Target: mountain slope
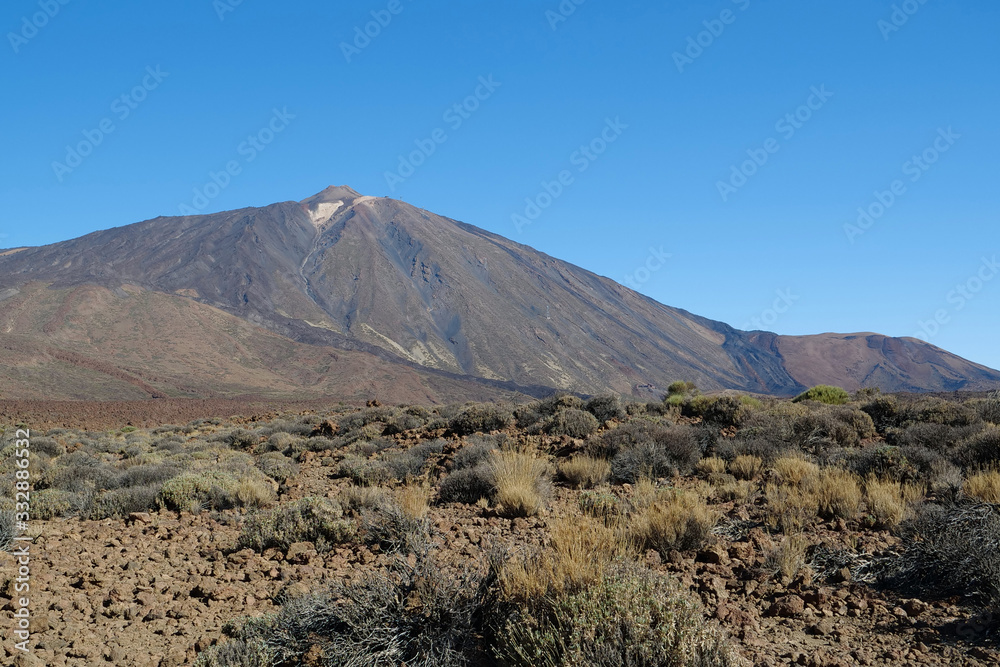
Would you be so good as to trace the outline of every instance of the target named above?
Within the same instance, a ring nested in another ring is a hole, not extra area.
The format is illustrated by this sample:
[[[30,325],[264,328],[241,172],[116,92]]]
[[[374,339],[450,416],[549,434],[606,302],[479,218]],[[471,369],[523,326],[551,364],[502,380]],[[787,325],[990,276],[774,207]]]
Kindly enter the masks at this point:
[[[91,234],[74,240],[0,255],[0,293],[34,282],[59,290],[97,284],[122,299],[130,286],[215,308],[298,343],[365,353],[392,367],[452,380],[463,377],[589,392],[610,391],[655,397],[674,379],[691,379],[704,389],[736,389],[788,395],[823,380],[851,387],[876,383],[886,390],[944,390],[963,387],[980,389],[1000,383],[1000,374],[918,341],[888,338],[877,344],[862,336],[804,338],[743,331],[659,303],[600,276],[494,234],[390,199],[366,197],[343,186],[330,188],[306,200],[207,215],[157,219]]]

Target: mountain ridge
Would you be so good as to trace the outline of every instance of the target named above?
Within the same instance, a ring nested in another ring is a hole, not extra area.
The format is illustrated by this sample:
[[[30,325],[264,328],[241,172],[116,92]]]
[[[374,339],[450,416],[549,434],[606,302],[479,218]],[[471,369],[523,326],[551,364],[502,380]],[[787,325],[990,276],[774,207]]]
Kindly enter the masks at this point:
[[[706,390],[727,389],[789,395],[826,377],[850,390],[880,381],[884,390],[946,390],[1000,385],[1000,373],[913,339],[896,339],[872,333],[787,337],[768,332],[748,332],[660,303],[606,278],[490,232],[393,199],[364,196],[348,186],[332,186],[304,199],[197,216],[159,217],[44,246],[0,253],[0,292],[36,282],[58,290],[96,284],[121,297],[126,285],[196,301],[295,342],[372,355],[387,364],[481,382],[536,392],[541,386],[590,393],[609,392],[653,397],[674,379],[693,380]]]

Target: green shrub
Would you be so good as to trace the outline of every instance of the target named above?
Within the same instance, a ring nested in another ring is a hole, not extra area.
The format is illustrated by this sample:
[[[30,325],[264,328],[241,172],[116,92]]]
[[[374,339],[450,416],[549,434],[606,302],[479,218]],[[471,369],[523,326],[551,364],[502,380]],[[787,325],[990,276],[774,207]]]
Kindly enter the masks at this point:
[[[469,435],[479,432],[487,433],[505,429],[512,425],[513,419],[511,412],[502,406],[491,404],[479,404],[467,408],[451,420],[449,427],[453,432],[459,435]]]
[[[663,427],[658,425],[650,425],[650,427],[634,430],[628,436],[633,443],[622,448],[623,439],[614,438],[608,448],[618,450],[612,459],[611,479],[620,483],[633,483],[642,477],[649,476],[655,478],[672,476],[678,472],[686,474],[690,472],[701,458],[702,448],[696,436],[696,430],[688,426]]]
[[[551,416],[564,409],[584,409],[584,403],[582,399],[577,396],[563,392],[558,392],[539,402],[536,409],[543,415]]]
[[[271,451],[263,454],[259,457],[256,464],[258,469],[269,477],[280,483],[284,483],[290,478],[298,474],[299,466],[291,459],[276,451]]]
[[[981,467],[992,466],[1000,463],[1000,426],[988,426],[978,433],[969,437],[960,444],[956,453],[956,457],[960,463],[966,467]]]
[[[386,463],[380,460],[369,460],[353,455],[348,455],[340,463],[338,469],[339,474],[349,478],[356,484],[363,486],[378,486],[386,484],[392,480],[393,476],[392,472]]]
[[[592,398],[586,402],[585,409],[592,414],[599,422],[603,423],[610,420],[616,419],[620,420],[626,418],[626,412],[622,405],[618,396],[614,395],[605,395]]]
[[[815,401],[831,405],[841,405],[850,402],[850,396],[847,391],[839,387],[828,385],[818,385],[809,389],[792,399],[796,403],[807,400]]]
[[[35,491],[31,495],[31,518],[41,520],[48,520],[53,518],[66,516],[70,514],[74,507],[74,494],[64,490],[51,488]]]
[[[581,511],[587,515],[606,520],[622,515],[624,512],[622,501],[615,495],[607,492],[597,491],[583,491],[579,497],[579,503]]]
[[[440,485],[438,498],[439,502],[456,502],[473,504],[484,498],[489,498],[493,490],[492,478],[487,463],[483,462],[471,468],[462,468],[454,471],[444,478]]]
[[[863,404],[860,408],[871,417],[876,428],[879,433],[884,433],[890,428],[899,426],[902,421],[900,410],[897,399],[892,396],[879,396]]]
[[[354,523],[343,518],[343,510],[337,501],[325,498],[308,497],[291,503],[285,503],[273,509],[252,514],[246,518],[236,545],[237,549],[248,548],[260,552],[273,547],[284,551],[294,542],[312,542],[321,551],[351,540],[355,533]]]
[[[251,468],[240,474],[220,469],[212,469],[185,473],[171,479],[165,483],[160,491],[158,500],[161,505],[169,509],[196,512],[206,507],[214,509],[227,509],[237,506],[257,505],[273,499],[272,481],[256,469]]]
[[[133,486],[107,491],[99,495],[96,499],[89,517],[95,519],[114,518],[123,518],[134,512],[143,512],[156,509],[161,485],[156,484],[145,486]]]
[[[863,479],[873,475],[882,480],[904,483],[918,481],[921,477],[919,469],[908,459],[900,448],[886,445],[873,445],[860,450],[850,458],[850,468]]]
[[[510,617],[498,634],[496,652],[501,665],[512,667],[561,666],[581,665],[606,667],[619,666],[733,667],[745,664],[717,626],[705,623],[703,609],[695,597],[681,589],[674,580],[636,565],[620,565],[609,570],[596,585],[540,603],[533,609],[524,609]]]
[[[572,408],[560,409],[553,417],[548,424],[547,431],[550,435],[565,435],[575,438],[584,438],[596,431],[599,426],[597,418],[588,412]]]

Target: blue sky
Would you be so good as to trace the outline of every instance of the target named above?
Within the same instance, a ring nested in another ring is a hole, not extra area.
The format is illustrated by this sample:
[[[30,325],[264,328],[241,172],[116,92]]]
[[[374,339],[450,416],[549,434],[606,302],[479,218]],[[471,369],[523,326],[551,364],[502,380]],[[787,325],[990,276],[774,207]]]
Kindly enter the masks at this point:
[[[773,2],[729,0],[659,3],[508,0],[502,3],[448,3],[425,0],[271,3],[254,0],[179,0],[156,3],[9,0],[3,8],[0,73],[7,96],[0,142],[0,247],[45,244],[186,209],[209,212],[307,197],[330,184],[348,184],[366,195],[390,195],[495,232],[635,287],[655,299],[732,325],[795,334],[865,331],[924,338],[975,361],[1000,369],[997,335],[1000,307],[998,204],[1000,6],[987,0]]]

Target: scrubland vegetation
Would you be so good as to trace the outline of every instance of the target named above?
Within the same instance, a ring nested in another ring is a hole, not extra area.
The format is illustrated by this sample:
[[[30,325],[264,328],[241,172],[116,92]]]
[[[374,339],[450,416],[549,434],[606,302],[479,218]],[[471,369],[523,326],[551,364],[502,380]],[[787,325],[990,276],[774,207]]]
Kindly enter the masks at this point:
[[[319,553],[360,544],[396,557],[391,567],[285,600],[277,615],[232,621],[228,640],[201,653],[199,666],[320,664],[327,665],[744,665],[738,642],[707,617],[702,598],[656,564],[709,553],[756,529],[771,549],[757,572],[766,578],[840,581],[852,576],[877,590],[929,600],[953,598],[971,610],[1000,611],[1000,395],[971,399],[882,395],[868,390],[854,397],[835,387],[816,387],[791,401],[741,396],[703,396],[689,383],[677,382],[660,401],[641,403],[561,395],[530,403],[346,408],[324,414],[289,415],[268,422],[224,423],[214,419],[147,430],[100,432],[54,429],[31,440],[32,518],[124,519],[142,512],[220,513],[239,521],[240,535],[230,549],[285,552],[305,542]],[[430,512],[450,508],[544,527],[544,537],[536,547],[515,549],[501,541],[479,543],[479,557],[459,562],[437,542]],[[0,544],[10,537],[14,475],[11,432],[2,439]],[[318,495],[290,498],[288,487],[306,465],[321,465],[335,483]],[[857,547],[858,535],[891,535],[899,547],[873,554]],[[850,535],[836,547],[820,534]]]

